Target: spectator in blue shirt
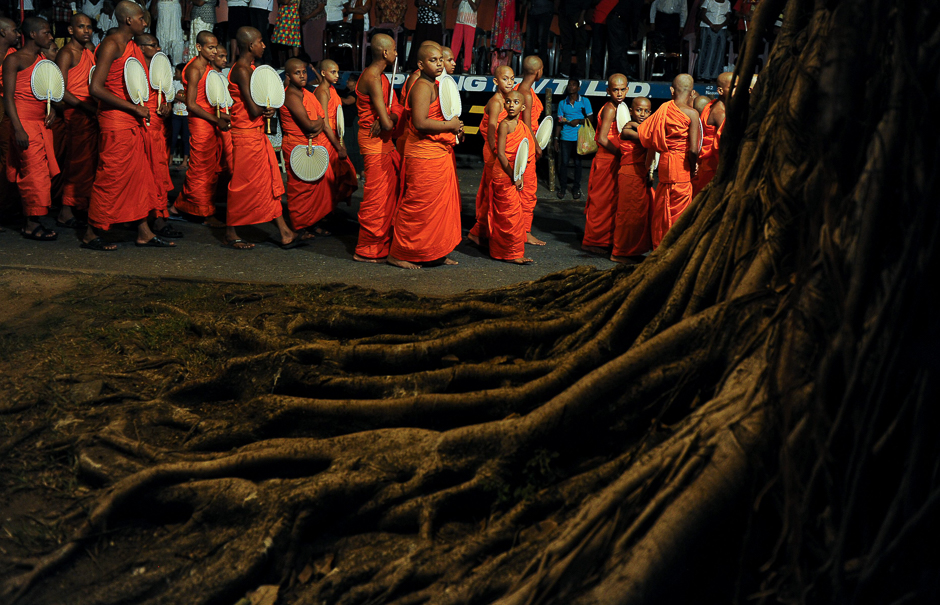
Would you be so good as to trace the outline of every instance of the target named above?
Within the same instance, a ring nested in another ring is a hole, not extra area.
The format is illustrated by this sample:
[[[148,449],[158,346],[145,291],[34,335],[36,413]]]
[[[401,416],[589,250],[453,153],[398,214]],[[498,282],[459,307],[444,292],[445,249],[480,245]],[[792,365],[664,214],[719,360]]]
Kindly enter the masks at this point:
[[[572,185],[572,199],[579,199],[581,195],[580,185],[582,169],[581,156],[577,154],[577,146],[578,130],[593,113],[589,100],[579,95],[581,82],[577,79],[573,78],[568,81],[566,92],[568,96],[559,102],[557,111],[555,148],[559,153],[559,162],[558,173],[560,185],[556,193],[557,199],[564,199],[567,185],[569,159],[574,161],[574,175]]]

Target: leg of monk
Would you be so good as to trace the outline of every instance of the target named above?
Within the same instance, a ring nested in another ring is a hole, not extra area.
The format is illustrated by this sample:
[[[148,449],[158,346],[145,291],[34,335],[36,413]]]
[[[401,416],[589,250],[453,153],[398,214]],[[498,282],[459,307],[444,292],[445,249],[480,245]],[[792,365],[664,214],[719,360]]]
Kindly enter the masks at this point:
[[[394,216],[392,241],[389,256],[389,262],[402,261],[419,265],[444,259],[461,241],[459,187],[453,162],[449,152],[434,157],[406,157],[405,162],[405,182],[401,202]]]
[[[21,123],[28,136],[30,144],[26,150],[14,144],[10,144],[7,159],[6,176],[10,183],[19,189],[22,211],[27,220],[23,233],[30,234],[41,225],[37,220],[48,213],[52,203],[51,191],[52,177],[59,175],[59,168],[55,158],[53,134],[40,120],[23,120]],[[54,232],[48,239],[54,237]]]
[[[584,238],[582,244],[582,248],[593,252],[599,251],[604,254],[613,245],[614,220],[617,198],[617,173],[619,166],[617,157],[603,149],[599,149],[592,163],[589,180],[585,212],[586,221]]]
[[[399,196],[399,171],[401,167],[401,158],[393,147],[389,152],[378,153],[363,155],[365,183],[363,196],[358,215],[360,228],[355,254],[355,259],[368,262],[383,259],[388,256],[391,243],[391,226]],[[363,132],[360,128],[359,137],[363,137]]]
[[[87,211],[92,187],[94,182],[98,158],[98,122],[96,117],[81,110],[69,108],[65,112],[65,119],[68,130],[69,142],[68,159],[62,200],[63,208],[69,207],[73,210]],[[60,216],[60,220],[67,220]]]
[[[489,220],[492,195],[492,177],[496,158],[489,149],[488,145],[484,144],[483,152],[484,162],[484,169],[475,202],[475,214],[476,222],[468,234],[468,238],[479,246],[484,240],[489,238]]]
[[[532,245],[545,245],[545,242],[535,237],[531,234],[534,211],[537,201],[538,180],[536,170],[536,162],[530,161],[527,165],[523,177],[523,189],[521,195],[526,243]]]
[[[652,195],[641,166],[628,165],[621,167],[618,182],[618,199],[615,218],[615,228],[612,255],[611,259],[619,262],[628,257],[637,257],[651,250],[650,233],[650,212],[652,204]]]
[[[177,210],[200,217],[212,217],[215,212],[215,196],[221,158],[221,144],[215,126],[200,118],[191,116],[188,120],[190,135],[190,160],[187,168],[184,187],[174,205]]]
[[[498,168],[497,177],[492,180],[492,211],[489,224],[490,230],[489,253],[492,258],[511,262],[528,263],[532,260],[524,257],[526,238],[525,228],[526,219],[522,194],[502,170]]]

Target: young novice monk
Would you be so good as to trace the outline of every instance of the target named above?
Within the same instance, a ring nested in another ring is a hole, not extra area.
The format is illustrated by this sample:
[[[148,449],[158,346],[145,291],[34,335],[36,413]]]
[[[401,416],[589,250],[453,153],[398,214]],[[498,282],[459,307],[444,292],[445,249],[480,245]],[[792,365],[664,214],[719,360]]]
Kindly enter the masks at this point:
[[[312,145],[327,147],[331,145],[325,133],[323,109],[313,93],[306,89],[307,79],[307,64],[296,58],[290,58],[284,66],[288,82],[284,105],[279,109],[283,132],[282,150],[286,163],[290,166],[290,157],[295,147],[306,148],[309,140]],[[328,166],[323,177],[313,182],[307,182],[298,178],[292,168],[288,169],[287,190],[287,204],[292,227],[299,232],[312,232],[317,235],[330,235],[327,231],[316,225],[333,210],[333,184],[334,176],[332,167]]]
[[[330,164],[334,175],[333,186],[334,206],[340,201],[345,201],[348,206],[351,202],[351,196],[358,188],[358,178],[343,141],[337,134],[337,112],[342,111],[343,102],[336,91],[335,86],[339,79],[339,71],[338,66],[334,61],[326,59],[320,63],[320,70],[321,80],[314,93],[327,119],[324,122],[324,133],[330,143],[326,146],[330,156]]]
[[[224,184],[227,191],[227,181],[230,180],[233,168],[231,131],[230,128],[223,129],[219,128],[217,132],[220,144],[221,157],[220,161],[222,169],[227,173],[223,182],[222,176],[220,174],[220,188]],[[218,45],[216,56],[211,62],[211,67],[220,73],[228,66],[228,62],[227,49],[222,45]]]
[[[499,123],[497,137],[497,155],[499,167],[494,169],[492,177],[492,210],[491,214],[489,251],[492,258],[518,264],[532,264],[532,260],[524,257],[524,252],[526,240],[524,204],[522,197],[525,176],[515,179],[513,175],[517,150],[522,140],[529,139],[530,148],[534,142],[528,125],[524,123],[521,113],[525,108],[523,94],[517,91],[511,91],[507,96],[505,103],[506,117]]]
[[[11,122],[13,134],[6,171],[8,180],[19,187],[25,224],[20,233],[26,238],[39,241],[51,241],[57,239],[57,232],[44,228],[39,217],[47,215],[52,203],[51,198],[52,177],[58,175],[60,171],[54,154],[52,124],[55,119],[55,109],[46,116],[46,102],[38,100],[33,94],[30,82],[33,70],[38,63],[45,58],[42,51],[50,45],[53,39],[50,25],[45,19],[33,17],[24,20],[21,30],[26,41],[21,49],[3,59],[3,99],[5,111]]]
[[[443,59],[444,73],[451,75],[456,71],[456,60],[452,51],[449,47],[443,46],[441,48]]]
[[[484,139],[483,155],[484,161],[483,173],[476,197],[476,222],[468,234],[468,239],[478,245],[482,245],[483,240],[489,239],[489,218],[492,194],[491,184],[496,160],[496,137],[498,124],[506,115],[505,100],[515,83],[513,69],[507,66],[498,66],[494,75],[494,83],[496,87],[496,92],[486,104],[480,126],[480,133]]]
[[[422,73],[418,81],[414,84],[406,102],[412,109],[412,120],[407,126],[404,165],[404,188],[401,201],[394,218],[393,237],[387,263],[406,269],[417,269],[428,263],[452,265],[458,264],[447,256],[461,240],[460,199],[455,167],[450,151],[463,127],[459,117],[445,121],[441,110],[436,79],[443,71],[442,55],[438,47],[424,46],[418,52],[418,66]]]
[[[640,145],[637,129],[651,114],[651,105],[649,99],[642,97],[637,97],[632,100],[630,109],[632,120],[625,125],[620,134],[619,141],[621,151],[618,178],[618,199],[616,208],[613,250],[610,260],[624,264],[643,261],[643,254],[651,249],[650,232],[650,211],[652,204],[652,191],[647,178],[653,154]]]
[[[613,74],[608,81],[608,93],[610,100],[601,110],[598,115],[598,124],[595,139],[599,147],[591,166],[585,211],[586,221],[582,249],[588,252],[606,256],[613,243],[615,209],[617,204],[617,175],[619,168],[619,132],[616,127],[616,115],[618,107],[625,97],[628,83],[626,77],[621,74]]]
[[[534,134],[538,128],[540,118],[544,107],[537,95],[532,89],[533,84],[543,77],[543,62],[538,56],[532,55],[525,58],[523,62],[523,81],[515,88],[523,95],[525,110],[522,115],[524,123],[529,127],[534,140]],[[530,144],[529,153],[529,160],[524,178],[524,189],[522,195],[525,220],[526,244],[545,246],[545,242],[533,236],[531,232],[534,210],[537,200],[537,194],[538,184],[536,170],[536,161],[541,158],[542,152],[540,146]]]

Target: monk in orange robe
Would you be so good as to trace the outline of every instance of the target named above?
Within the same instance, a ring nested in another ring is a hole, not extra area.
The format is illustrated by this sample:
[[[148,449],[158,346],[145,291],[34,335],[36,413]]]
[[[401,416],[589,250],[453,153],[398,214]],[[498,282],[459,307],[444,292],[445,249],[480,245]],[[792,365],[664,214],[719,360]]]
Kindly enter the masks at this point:
[[[390,250],[392,221],[399,196],[399,172],[402,160],[390,139],[403,109],[383,72],[394,63],[397,53],[393,39],[385,34],[376,34],[372,40],[373,61],[362,73],[356,85],[357,108],[359,115],[358,141],[364,164],[365,185],[363,198],[358,215],[360,229],[354,259],[361,262],[385,262]]]
[[[358,188],[358,178],[343,141],[337,131],[337,113],[342,111],[343,103],[336,91],[335,86],[339,79],[339,68],[335,62],[329,59],[320,62],[321,81],[314,92],[316,98],[320,104],[325,118],[323,132],[329,142],[326,146],[330,157],[330,164],[334,175],[333,186],[334,205],[340,201],[345,201],[349,206],[351,196]]]
[[[56,162],[60,169],[59,174],[54,176],[51,180],[52,185],[51,196],[54,204],[58,203],[60,207],[64,186],[64,178],[63,173],[67,168],[67,159],[68,143],[67,128],[60,108],[56,113],[53,121],[50,127],[53,133],[53,146]],[[50,45],[42,50],[42,58],[55,62],[59,49],[54,41]]]
[[[701,126],[699,116],[690,105],[690,96],[695,82],[689,74],[680,74],[673,81],[671,88],[672,100],[664,104],[638,128],[639,142],[644,147],[660,153],[659,168],[659,184],[656,190],[651,218],[652,248],[658,247],[663,237],[676,221],[692,200],[692,189],[691,180],[697,165],[697,159],[701,146]]]
[[[515,88],[524,95],[525,108],[523,121],[529,128],[534,143],[534,134],[538,129],[539,123],[544,107],[538,96],[532,89],[533,84],[542,78],[543,72],[543,62],[538,56],[532,55],[525,58],[523,62],[523,81]],[[538,183],[536,169],[536,162],[541,158],[542,150],[539,146],[530,144],[530,159],[524,176],[523,205],[526,227],[526,243],[534,245],[545,245],[545,242],[533,236],[531,231],[534,209],[537,202],[537,195]]]
[[[532,260],[525,257],[525,246],[526,242],[525,227],[526,222],[523,197],[525,174],[516,180],[514,170],[518,148],[522,141],[528,139],[532,145],[531,130],[523,119],[522,113],[525,109],[523,93],[513,90],[507,96],[505,106],[507,116],[498,124],[497,139],[497,151],[498,165],[494,169],[492,177],[492,210],[490,220],[490,230],[489,253],[492,258],[518,264],[532,264]]]
[[[483,245],[483,241],[488,239],[490,235],[489,219],[491,211],[492,191],[492,180],[496,162],[496,139],[498,124],[506,115],[505,100],[515,85],[515,77],[512,68],[508,66],[498,66],[494,75],[495,92],[484,108],[484,113],[479,128],[484,140],[483,153],[484,167],[475,202],[476,221],[468,235],[468,239],[478,245]]]
[[[55,118],[54,108],[47,116],[47,103],[36,98],[33,94],[31,86],[31,77],[36,64],[45,59],[41,51],[50,45],[53,39],[50,25],[45,19],[32,17],[24,20],[21,28],[25,41],[22,49],[6,57],[3,62],[3,100],[6,114],[10,120],[13,133],[6,170],[7,179],[19,188],[23,214],[26,218],[25,226],[21,230],[21,234],[28,239],[39,241],[51,241],[57,239],[57,232],[44,228],[39,217],[46,216],[52,203],[51,196],[52,178],[60,172],[54,153],[51,126]]]
[[[610,260],[624,264],[641,262],[644,254],[651,249],[650,232],[650,214],[653,198],[649,180],[649,169],[654,155],[640,145],[637,129],[651,114],[651,103],[646,97],[637,97],[632,100],[630,108],[632,120],[625,125],[620,134],[619,139],[621,153],[618,180],[618,199],[615,217],[615,227],[612,253]]]
[[[136,246],[175,247],[175,243],[160,238],[152,232],[146,219],[153,207],[156,185],[154,181],[151,157],[153,145],[145,123],[152,117],[147,106],[133,104],[124,84],[124,65],[132,56],[143,65],[146,73],[148,63],[132,37],[142,34],[146,25],[143,9],[136,3],[124,0],[115,7],[114,16],[119,25],[117,31],[107,36],[99,46],[96,55],[96,67],[90,87],[91,95],[99,102],[99,159],[89,206],[89,226],[83,238],[82,247],[102,251],[114,251],[117,245],[101,238],[96,231],[108,231],[112,225],[123,223],[135,223],[137,228]]]
[[[586,222],[582,250],[606,256],[613,245],[614,223],[618,198],[617,185],[620,152],[619,137],[620,132],[616,125],[616,115],[618,106],[625,98],[628,85],[627,78],[621,74],[613,74],[608,80],[608,94],[611,100],[604,105],[598,114],[598,124],[595,137],[598,146],[598,150],[592,163],[589,180],[585,211]]]
[[[219,140],[221,155],[221,168],[227,174],[226,185],[225,189],[227,190],[227,181],[231,176],[233,168],[232,161],[232,142],[230,129],[224,129],[218,128],[217,133]],[[222,45],[218,45],[216,56],[211,62],[212,68],[221,73],[228,65],[227,49]],[[220,184],[222,179],[220,178]]]
[[[67,132],[68,146],[62,204],[56,226],[77,228],[85,225],[73,215],[73,210],[87,211],[90,194],[97,166],[97,143],[98,135],[97,106],[89,91],[89,76],[91,68],[95,63],[94,54],[85,46],[91,41],[94,30],[94,24],[90,17],[78,12],[71,17],[68,30],[71,37],[58,53],[55,59],[65,81],[66,91],[63,100],[65,104],[64,116]]]
[[[458,140],[457,135],[462,131],[463,125],[458,116],[445,121],[441,109],[436,78],[443,73],[443,60],[440,48],[433,46],[423,46],[418,53],[418,67],[422,74],[409,92],[408,101],[412,114],[407,130],[403,165],[404,185],[401,202],[394,216],[393,236],[388,263],[405,269],[417,269],[428,264],[457,265],[448,255],[461,240],[460,214],[460,197],[455,168],[450,149]]]
[[[166,223],[169,216],[168,208],[169,194],[174,189],[169,170],[169,152],[167,144],[166,118],[172,113],[172,106],[159,90],[151,88],[146,104],[151,113],[151,117],[148,127],[152,147],[151,164],[154,176],[155,188],[151,214],[153,221],[152,228],[155,234],[163,238],[182,238],[185,234]],[[150,33],[135,37],[135,42],[140,48],[147,62],[148,68],[153,58],[161,49],[158,39]]]
[[[3,96],[2,73],[2,62],[9,55],[15,52],[19,37],[15,23],[11,20],[0,16],[0,208],[13,197],[6,175],[6,160],[8,155],[10,135],[12,131],[9,118],[6,116],[2,101]],[[0,232],[4,231],[0,227]]]
[[[287,190],[287,203],[291,224],[294,230],[311,232],[315,235],[329,235],[328,231],[315,226],[333,210],[333,184],[334,176],[332,167],[328,164],[324,175],[316,181],[308,182],[301,179],[294,173],[290,159],[295,146],[306,150],[309,145],[327,147],[331,145],[324,131],[324,110],[313,93],[306,89],[307,77],[307,63],[292,57],[285,63],[285,73],[288,82],[284,105],[279,109],[283,134],[282,151],[288,169]]]
[[[724,123],[727,98],[729,93],[733,74],[729,72],[724,72],[717,78],[717,85],[719,97],[715,100],[707,104],[700,114],[703,129],[702,146],[698,159],[698,170],[692,181],[692,199],[712,180],[717,171],[719,158],[718,153],[718,129]]]
[[[212,62],[216,57],[219,45],[216,37],[206,30],[197,34],[196,47],[199,53],[184,67],[183,82],[186,92],[187,120],[190,136],[190,158],[183,189],[174,203],[174,209],[184,213],[206,218],[205,225],[213,227],[222,227],[223,223],[214,218],[217,184],[222,158],[222,150],[218,132],[231,129],[231,117],[226,113],[217,113],[216,108],[210,105],[205,90],[206,79],[213,69]]]
[[[235,227],[269,222],[273,222],[279,231],[278,238],[272,241],[284,249],[295,248],[313,235],[295,233],[284,221],[281,199],[285,191],[275,152],[264,130],[264,120],[274,116],[276,109],[260,107],[254,103],[250,93],[253,63],[262,58],[265,46],[258,29],[243,26],[236,33],[239,55],[229,74],[229,92],[234,101],[231,113],[233,151],[233,176],[229,184],[226,220],[226,247],[241,250],[252,249],[254,245],[238,237]]]

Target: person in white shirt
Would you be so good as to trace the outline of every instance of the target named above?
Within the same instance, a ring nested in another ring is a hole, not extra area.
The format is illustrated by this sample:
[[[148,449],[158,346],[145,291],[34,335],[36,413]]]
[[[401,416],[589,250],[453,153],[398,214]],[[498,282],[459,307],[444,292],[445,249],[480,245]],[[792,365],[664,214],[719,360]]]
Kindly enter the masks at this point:
[[[731,0],[702,0],[698,14],[700,20],[699,49],[696,66],[697,76],[700,80],[715,80],[722,71],[727,40],[731,11]]]
[[[681,33],[687,18],[688,5],[687,0],[653,0],[650,5],[650,23],[653,30],[661,36],[667,52],[680,52]]]

